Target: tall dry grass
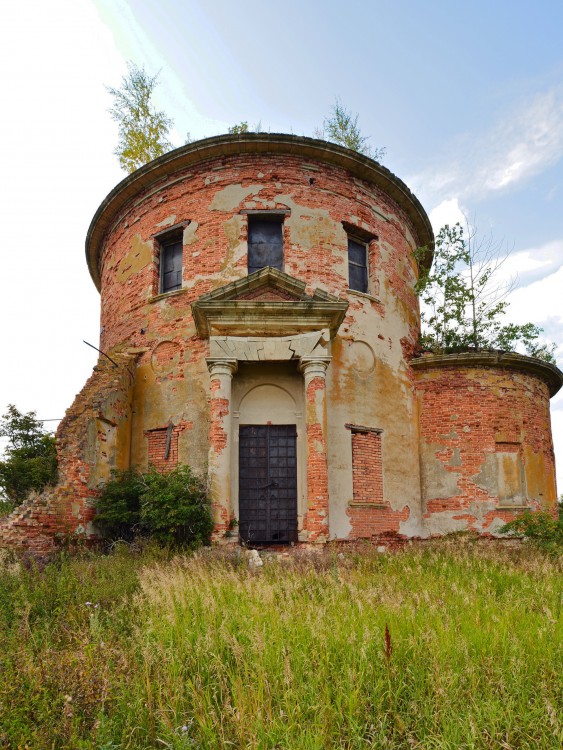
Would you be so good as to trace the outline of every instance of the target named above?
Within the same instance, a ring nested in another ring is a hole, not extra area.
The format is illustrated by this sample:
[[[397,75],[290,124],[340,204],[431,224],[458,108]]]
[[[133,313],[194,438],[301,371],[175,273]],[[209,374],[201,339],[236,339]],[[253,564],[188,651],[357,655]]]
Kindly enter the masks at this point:
[[[532,548],[480,543],[461,537],[382,555],[367,547],[362,553],[297,554],[289,562],[267,561],[260,572],[250,572],[242,556],[214,551],[170,559],[151,549],[139,557],[122,551],[110,557],[64,560],[40,573],[24,570],[0,575],[0,666],[4,677],[0,689],[0,747],[96,748],[103,750],[122,748],[342,748],[559,748],[563,745],[561,571],[559,562]]]

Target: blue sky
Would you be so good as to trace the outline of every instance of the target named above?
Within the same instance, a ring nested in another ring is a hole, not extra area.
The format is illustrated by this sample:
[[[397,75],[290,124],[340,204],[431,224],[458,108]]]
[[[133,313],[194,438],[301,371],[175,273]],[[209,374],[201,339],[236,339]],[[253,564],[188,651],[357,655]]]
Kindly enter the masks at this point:
[[[0,277],[0,297],[4,366],[0,375],[0,409],[12,401],[22,410],[36,409],[42,418],[60,418],[88,376],[97,356],[81,340],[98,343],[99,299],[86,271],[82,246],[89,221],[105,195],[123,176],[115,160],[116,127],[106,112],[111,101],[103,85],[119,86],[128,59],[161,75],[156,102],[176,120],[171,140],[182,146],[188,130],[193,138],[215,135],[242,119],[270,131],[312,135],[337,97],[360,118],[360,126],[374,145],[388,148],[383,163],[411,186],[431,216],[435,227],[466,214],[474,226],[513,252],[507,265],[519,278],[519,288],[512,293],[509,317],[517,323],[530,320],[544,326],[549,339],[558,342],[559,365],[563,366],[563,67],[563,2],[539,0],[533,5],[516,0],[491,2],[391,0],[367,2],[228,1],[110,0],[23,0],[0,9],[0,47],[4,116],[0,124],[2,171],[0,203],[4,229],[3,272]],[[559,492],[563,492],[563,394],[551,402],[559,475]]]

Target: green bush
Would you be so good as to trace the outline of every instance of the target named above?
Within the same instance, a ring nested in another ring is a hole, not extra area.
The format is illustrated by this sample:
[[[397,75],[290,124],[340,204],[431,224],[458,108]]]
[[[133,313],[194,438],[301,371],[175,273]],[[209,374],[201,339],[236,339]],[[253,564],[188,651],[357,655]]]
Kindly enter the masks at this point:
[[[183,465],[166,474],[162,474],[153,469],[142,475],[143,489],[140,498],[140,515],[142,525],[159,541],[166,543],[175,543],[195,545],[208,544],[213,528],[213,522],[205,484],[201,478],[194,474],[189,466]]]
[[[499,531],[504,534],[510,534],[524,538],[540,546],[553,548],[563,546],[563,520],[560,518],[555,519],[548,512],[534,512],[526,511],[513,520],[501,527]]]
[[[8,443],[5,449],[3,458],[0,462],[0,515],[8,513],[16,506],[23,502],[32,491],[40,492],[48,485],[57,484],[57,460],[55,436],[45,431],[42,422],[36,418],[36,413],[32,411],[26,414],[21,413],[14,405],[9,405],[6,413],[0,419],[0,437],[8,437]]]
[[[140,531],[140,495],[143,488],[140,473],[134,470],[116,472],[113,479],[105,484],[96,503],[97,509],[96,524],[100,532],[106,537],[113,540],[122,539],[129,541]]]
[[[114,479],[105,484],[97,501],[96,524],[103,535],[110,539],[131,539],[138,535],[150,536],[164,544],[188,546],[197,546],[209,543],[213,526],[210,506],[204,481],[194,473],[189,466],[182,465],[163,475],[152,467],[146,472],[131,470],[117,473]]]

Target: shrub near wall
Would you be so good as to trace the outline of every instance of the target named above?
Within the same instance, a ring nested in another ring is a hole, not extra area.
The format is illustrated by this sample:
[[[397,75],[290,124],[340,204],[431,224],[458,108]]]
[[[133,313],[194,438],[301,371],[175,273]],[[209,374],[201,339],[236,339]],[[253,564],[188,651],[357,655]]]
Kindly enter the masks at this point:
[[[104,486],[97,503],[96,525],[104,536],[112,540],[121,539],[129,540],[138,535],[150,536],[164,544],[187,546],[198,546],[210,543],[213,521],[204,481],[192,471],[189,466],[181,465],[164,475],[152,467],[146,472],[131,470],[117,474],[115,478]]]

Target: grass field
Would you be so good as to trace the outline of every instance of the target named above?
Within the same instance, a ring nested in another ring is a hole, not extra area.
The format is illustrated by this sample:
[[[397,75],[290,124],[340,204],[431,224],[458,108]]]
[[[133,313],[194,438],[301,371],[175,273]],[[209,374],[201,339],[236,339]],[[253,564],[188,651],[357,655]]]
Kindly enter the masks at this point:
[[[196,556],[174,556],[152,547],[135,554],[123,546],[107,557],[89,553],[70,558],[62,557],[42,570],[16,564],[6,554],[0,563],[0,748],[125,750],[147,748],[255,748],[277,750],[337,748],[560,749],[563,745],[563,636],[561,562],[528,546],[478,541],[462,536],[379,555],[373,549],[296,555],[289,561],[269,560],[257,573],[249,570],[244,556],[224,551],[205,551]]]

